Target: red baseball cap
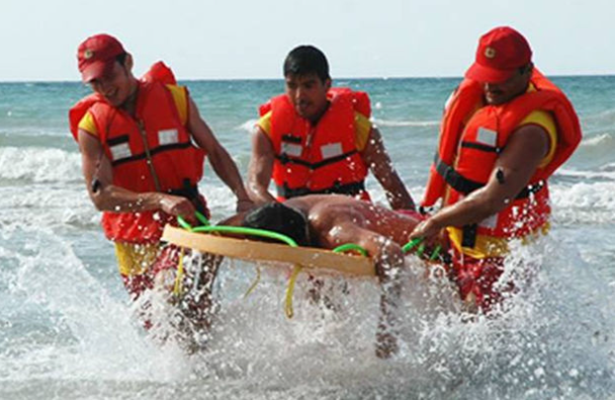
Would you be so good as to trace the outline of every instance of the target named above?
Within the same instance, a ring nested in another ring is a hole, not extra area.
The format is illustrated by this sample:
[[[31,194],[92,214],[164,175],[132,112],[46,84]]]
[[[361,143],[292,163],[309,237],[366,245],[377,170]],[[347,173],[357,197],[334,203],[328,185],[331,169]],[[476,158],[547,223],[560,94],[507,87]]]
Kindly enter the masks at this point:
[[[532,55],[532,51],[525,37],[515,30],[509,27],[504,26],[495,28],[481,36],[477,50],[475,62],[466,72],[465,77],[476,81],[494,83],[505,81],[514,75],[518,69],[530,63]]]
[[[99,78],[112,69],[117,56],[126,52],[120,42],[113,36],[106,34],[99,34],[90,37],[80,44],[77,55],[78,59],[78,68],[82,75],[82,81],[86,83],[94,79]]]

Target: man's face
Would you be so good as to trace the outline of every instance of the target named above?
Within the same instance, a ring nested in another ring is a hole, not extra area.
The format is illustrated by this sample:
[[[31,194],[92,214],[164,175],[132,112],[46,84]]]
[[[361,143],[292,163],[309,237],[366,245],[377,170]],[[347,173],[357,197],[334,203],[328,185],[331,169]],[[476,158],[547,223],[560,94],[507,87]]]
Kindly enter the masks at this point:
[[[486,102],[490,105],[500,105],[508,102],[526,91],[528,86],[531,73],[529,68],[521,72],[515,72],[513,76],[503,82],[491,83],[483,82],[483,88]]]
[[[304,118],[313,121],[317,120],[322,114],[326,110],[328,102],[327,97],[327,92],[330,88],[332,80],[328,79],[323,82],[316,74],[308,74],[306,75],[289,75],[285,77],[286,93],[290,99],[297,113]]]
[[[124,104],[134,91],[134,83],[130,71],[123,65],[116,61],[115,61],[112,69],[99,78],[97,78],[89,82],[90,85],[93,91],[101,95],[106,99],[108,103],[115,107],[118,107]]]

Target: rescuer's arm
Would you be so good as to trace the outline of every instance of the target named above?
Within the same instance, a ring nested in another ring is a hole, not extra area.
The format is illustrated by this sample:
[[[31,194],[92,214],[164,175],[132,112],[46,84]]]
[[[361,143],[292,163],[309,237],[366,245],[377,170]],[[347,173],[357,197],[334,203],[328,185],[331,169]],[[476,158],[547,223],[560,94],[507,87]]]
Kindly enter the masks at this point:
[[[362,153],[362,158],[375,177],[384,189],[388,202],[393,209],[404,209],[415,210],[415,205],[409,193],[393,166],[389,156],[385,149],[383,140],[380,133],[375,127],[371,129],[370,136]]]
[[[479,222],[503,210],[528,184],[549,149],[549,138],[547,132],[541,127],[537,125],[524,125],[514,132],[505,148],[498,158],[487,184],[453,205],[444,208],[422,223],[411,233],[410,239],[422,237],[427,238],[433,238],[443,228],[450,226],[462,226]]]
[[[243,182],[236,165],[226,150],[218,141],[209,127],[201,117],[197,107],[191,98],[189,100],[189,115],[187,127],[198,146],[206,151],[210,162],[216,174],[232,191],[237,199],[237,211],[244,211],[254,206],[244,187]]]
[[[105,154],[98,138],[83,129],[79,129],[78,136],[79,145],[82,157],[82,170],[89,196],[97,209],[101,211],[122,212],[134,212],[152,210],[162,210],[168,214],[176,216],[181,215],[191,220],[195,211],[191,202],[183,197],[154,192],[138,193],[113,185],[113,172],[111,164]]]
[[[261,128],[257,126],[254,131],[252,137],[252,152],[248,170],[247,185],[248,192],[253,200],[258,204],[262,204],[276,200],[271,194],[268,189],[272,175],[274,159],[274,150],[271,141],[265,132]]]

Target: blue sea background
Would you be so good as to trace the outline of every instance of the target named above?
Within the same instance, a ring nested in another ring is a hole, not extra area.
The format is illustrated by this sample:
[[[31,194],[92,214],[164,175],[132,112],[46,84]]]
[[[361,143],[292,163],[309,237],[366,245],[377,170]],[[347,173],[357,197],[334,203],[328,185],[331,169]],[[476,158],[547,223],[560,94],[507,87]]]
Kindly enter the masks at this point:
[[[207,352],[188,357],[172,345],[157,346],[139,326],[118,275],[113,246],[106,241],[99,226],[100,215],[88,199],[82,178],[80,153],[67,128],[67,111],[74,102],[89,93],[89,88],[77,82],[50,82],[0,83],[0,378],[0,399],[13,399],[280,398],[366,398],[615,399],[615,129],[615,76],[574,76],[552,78],[566,92],[578,111],[584,134],[580,148],[551,180],[553,218],[550,236],[522,250],[520,255],[537,266],[533,282],[513,303],[512,311],[499,318],[464,322],[457,311],[434,305],[447,289],[442,282],[416,283],[410,276],[406,289],[402,351],[398,358],[385,362],[374,358],[372,345],[377,319],[378,288],[374,281],[349,279],[350,295],[336,295],[343,311],[333,314],[305,302],[306,278],[299,279],[295,303],[297,315],[292,321],[284,318],[282,307],[287,275],[282,269],[267,269],[253,296],[242,297],[255,275],[254,266],[241,262],[225,261],[215,291],[223,307]],[[333,84],[369,92],[372,102],[374,123],[379,127],[396,168],[415,200],[421,198],[436,143],[442,106],[460,78],[415,78],[411,79],[337,79]],[[184,81],[209,126],[234,158],[244,176],[250,156],[250,132],[256,120],[258,105],[284,90],[282,80]],[[214,222],[233,214],[235,205],[231,194],[208,166],[201,187],[208,199]],[[381,189],[371,177],[367,184],[376,202],[386,203]],[[420,268],[420,262],[409,256],[408,263]],[[332,294],[340,279],[330,279]]]

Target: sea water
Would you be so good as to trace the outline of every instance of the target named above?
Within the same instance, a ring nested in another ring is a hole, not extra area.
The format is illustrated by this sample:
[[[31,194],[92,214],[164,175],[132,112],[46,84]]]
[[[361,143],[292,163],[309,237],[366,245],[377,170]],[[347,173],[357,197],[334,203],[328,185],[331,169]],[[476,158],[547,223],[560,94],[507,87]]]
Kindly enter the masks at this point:
[[[90,90],[79,83],[0,83],[0,399],[187,399],[210,398],[269,399],[308,398],[429,399],[467,398],[502,399],[615,399],[615,155],[615,76],[586,77],[554,77],[554,81],[568,94],[579,114],[585,137],[573,157],[551,178],[553,217],[551,234],[531,246],[521,246],[507,273],[518,273],[514,266],[532,265],[532,277],[499,318],[470,320],[447,300],[452,292],[445,281],[407,274],[401,312],[401,348],[399,356],[385,362],[375,357],[373,345],[378,313],[378,287],[373,280],[331,278],[325,283],[339,310],[334,312],[305,301],[309,285],[301,275],[295,294],[295,318],[288,320],[282,310],[288,274],[284,269],[263,268],[261,281],[250,296],[243,296],[257,274],[254,264],[225,260],[214,290],[221,307],[206,350],[188,357],[172,342],[160,346],[141,328],[119,278],[113,247],[104,237],[99,226],[100,216],[86,195],[78,149],[67,128],[67,109]],[[373,104],[373,122],[380,129],[393,164],[416,201],[421,197],[436,144],[443,104],[460,79],[338,79],[335,84],[369,92]],[[284,90],[282,80],[185,81],[204,118],[245,175],[250,153],[250,132],[256,120],[258,105]],[[208,166],[202,184],[215,222],[234,213],[233,196]],[[382,190],[372,177],[366,184],[377,203],[386,203]],[[417,271],[422,263],[409,256],[407,264]]]

